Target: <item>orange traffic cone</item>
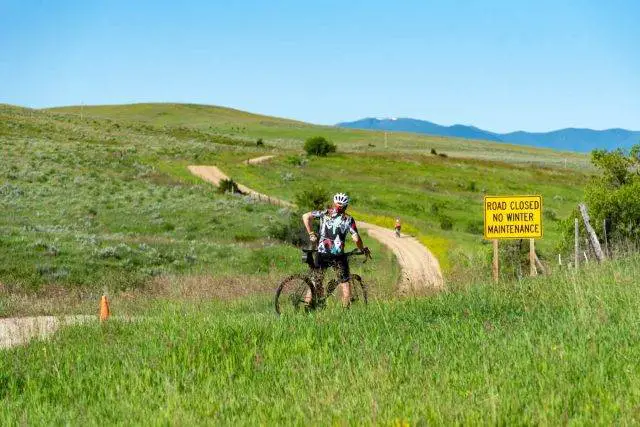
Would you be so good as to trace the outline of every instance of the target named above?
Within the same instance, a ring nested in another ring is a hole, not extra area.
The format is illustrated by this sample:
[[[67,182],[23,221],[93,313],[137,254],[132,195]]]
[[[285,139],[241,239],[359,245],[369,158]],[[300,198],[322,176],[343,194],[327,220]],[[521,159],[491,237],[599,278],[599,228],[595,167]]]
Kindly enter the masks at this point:
[[[100,306],[100,310],[99,317],[101,322],[107,320],[110,315],[109,304],[106,295],[101,296]]]

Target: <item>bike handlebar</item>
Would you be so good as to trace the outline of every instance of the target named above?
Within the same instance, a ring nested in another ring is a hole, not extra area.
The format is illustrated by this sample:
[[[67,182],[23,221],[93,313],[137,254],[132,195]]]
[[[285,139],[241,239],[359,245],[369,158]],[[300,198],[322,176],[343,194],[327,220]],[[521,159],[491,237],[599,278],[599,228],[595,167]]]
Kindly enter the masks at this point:
[[[372,259],[371,255],[364,252],[359,249],[356,248],[348,252],[344,252],[343,255],[347,257],[353,256],[364,255],[365,255],[365,261],[363,262],[366,262],[367,258],[371,258]],[[308,253],[313,253],[320,252],[316,249],[302,249],[302,250],[305,254]]]

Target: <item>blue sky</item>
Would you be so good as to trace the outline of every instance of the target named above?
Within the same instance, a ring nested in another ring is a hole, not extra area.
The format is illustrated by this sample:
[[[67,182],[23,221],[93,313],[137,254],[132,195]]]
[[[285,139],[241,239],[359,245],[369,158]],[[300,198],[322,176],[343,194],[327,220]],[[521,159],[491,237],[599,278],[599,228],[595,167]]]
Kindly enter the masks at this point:
[[[517,1],[467,0],[398,2],[374,1],[132,1],[0,0],[0,102],[35,107],[66,105],[163,101],[205,103],[325,124],[371,116],[415,117],[447,125],[455,123],[471,124],[493,131],[529,130],[540,131],[569,127],[640,129],[640,1]]]

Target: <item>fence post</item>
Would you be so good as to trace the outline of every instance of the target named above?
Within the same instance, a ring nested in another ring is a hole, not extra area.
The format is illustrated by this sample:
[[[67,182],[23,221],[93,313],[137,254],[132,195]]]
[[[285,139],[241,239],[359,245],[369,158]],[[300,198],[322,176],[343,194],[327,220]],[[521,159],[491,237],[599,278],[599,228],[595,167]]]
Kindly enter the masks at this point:
[[[582,215],[585,227],[592,248],[593,248],[597,261],[601,262],[606,258],[603,252],[597,236],[593,228],[590,224],[590,219],[587,210],[586,205],[580,202],[579,208]]]

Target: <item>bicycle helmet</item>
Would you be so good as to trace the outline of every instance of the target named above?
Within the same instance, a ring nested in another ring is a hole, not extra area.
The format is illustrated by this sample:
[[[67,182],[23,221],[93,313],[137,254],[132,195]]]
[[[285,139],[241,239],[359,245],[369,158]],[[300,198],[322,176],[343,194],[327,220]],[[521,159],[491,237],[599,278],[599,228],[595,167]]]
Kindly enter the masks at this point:
[[[346,208],[348,206],[349,202],[349,198],[347,194],[343,193],[338,193],[334,195],[333,200],[335,204]]]

